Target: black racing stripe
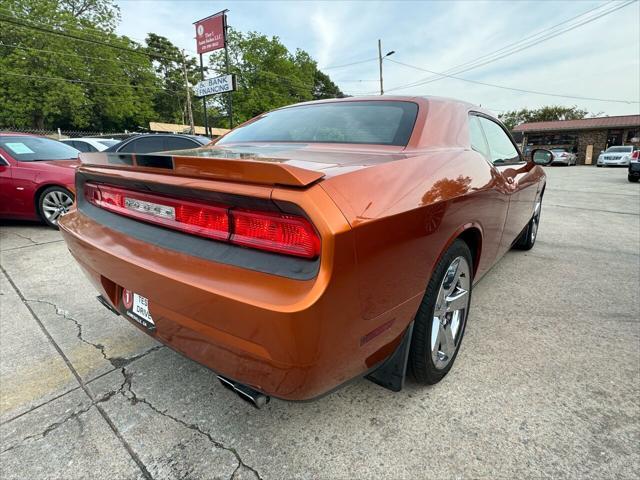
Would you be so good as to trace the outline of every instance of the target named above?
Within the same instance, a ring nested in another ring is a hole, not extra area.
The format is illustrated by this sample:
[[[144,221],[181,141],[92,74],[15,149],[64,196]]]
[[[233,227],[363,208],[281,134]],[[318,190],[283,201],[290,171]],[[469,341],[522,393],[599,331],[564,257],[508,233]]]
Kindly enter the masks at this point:
[[[292,256],[284,255],[248,248],[191,235],[136,220],[104,210],[89,203],[81,193],[77,197],[78,209],[84,214],[103,225],[124,234],[153,245],[203,259],[256,271],[298,280],[309,280],[315,278],[319,272],[320,262],[319,258],[311,260]],[[87,179],[85,175],[80,174],[76,176],[78,192],[83,192],[84,184]]]

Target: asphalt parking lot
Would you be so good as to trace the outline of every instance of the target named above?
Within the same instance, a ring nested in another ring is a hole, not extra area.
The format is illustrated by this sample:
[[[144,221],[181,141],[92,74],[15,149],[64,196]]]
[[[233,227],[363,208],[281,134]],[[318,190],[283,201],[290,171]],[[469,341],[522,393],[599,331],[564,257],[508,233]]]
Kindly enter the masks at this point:
[[[625,170],[584,167],[547,167],[549,176],[537,246],[531,252],[510,252],[476,287],[466,336],[454,369],[440,385],[425,389],[410,380],[404,391],[394,394],[363,379],[313,403],[289,403],[276,400],[257,411],[220,385],[212,372],[160,345],[102,307],[56,231],[37,224],[4,223],[0,230],[1,265],[0,382],[0,470],[1,478],[109,478],[197,479],[214,478],[518,478],[545,477],[640,478],[640,185],[628,183]]]

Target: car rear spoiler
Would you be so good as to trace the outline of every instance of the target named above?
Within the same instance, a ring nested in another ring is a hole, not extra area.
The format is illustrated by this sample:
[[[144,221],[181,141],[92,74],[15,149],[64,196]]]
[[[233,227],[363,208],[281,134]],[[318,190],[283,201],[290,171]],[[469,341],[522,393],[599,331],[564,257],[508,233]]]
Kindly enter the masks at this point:
[[[186,155],[109,153],[84,153],[79,156],[83,166],[94,166],[119,170],[130,169],[155,173],[188,177],[259,184],[305,187],[324,177],[324,173],[291,165],[281,160],[265,161],[255,160],[251,158],[225,158],[190,156]]]

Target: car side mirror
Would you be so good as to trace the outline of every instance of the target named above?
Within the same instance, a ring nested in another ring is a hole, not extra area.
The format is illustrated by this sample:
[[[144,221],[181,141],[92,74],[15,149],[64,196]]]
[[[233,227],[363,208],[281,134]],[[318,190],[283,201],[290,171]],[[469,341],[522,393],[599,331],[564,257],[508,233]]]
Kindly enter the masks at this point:
[[[553,160],[553,154],[550,150],[544,149],[536,149],[532,151],[531,156],[533,163],[540,165],[549,165]]]

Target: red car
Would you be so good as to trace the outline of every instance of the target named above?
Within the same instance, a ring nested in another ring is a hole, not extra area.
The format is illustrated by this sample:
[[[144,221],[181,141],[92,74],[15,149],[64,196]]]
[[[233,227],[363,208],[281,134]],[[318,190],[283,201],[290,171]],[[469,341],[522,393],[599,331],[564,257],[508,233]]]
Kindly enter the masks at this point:
[[[43,137],[16,133],[0,133],[0,218],[35,220],[43,219],[49,226],[56,227],[60,215],[67,212],[73,203],[75,190],[74,183],[75,169],[79,164],[78,157],[79,151],[63,143]]]

